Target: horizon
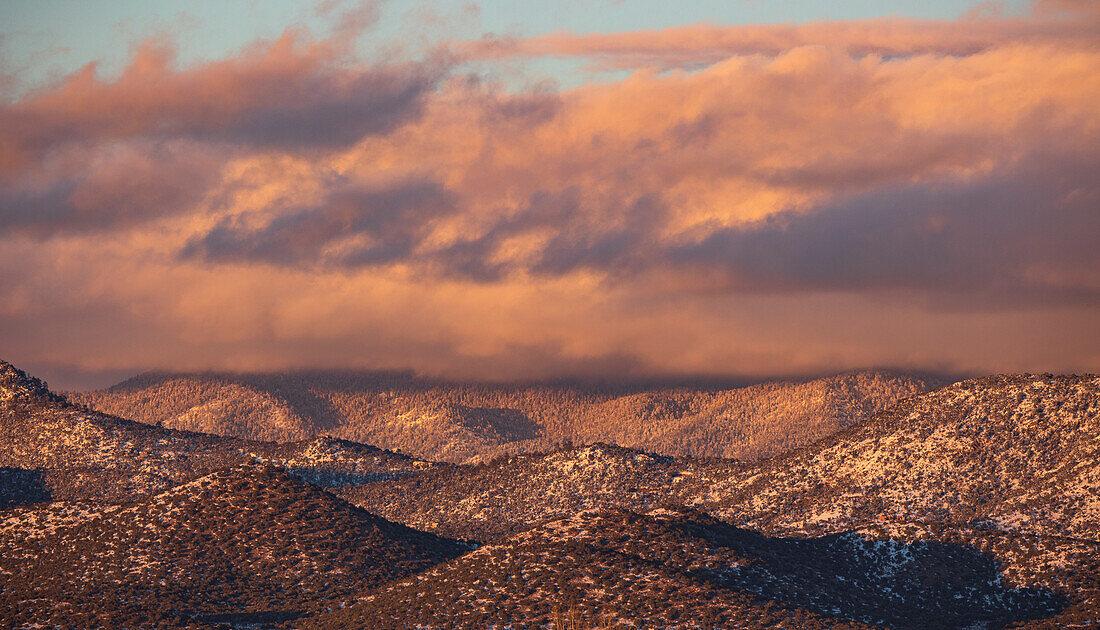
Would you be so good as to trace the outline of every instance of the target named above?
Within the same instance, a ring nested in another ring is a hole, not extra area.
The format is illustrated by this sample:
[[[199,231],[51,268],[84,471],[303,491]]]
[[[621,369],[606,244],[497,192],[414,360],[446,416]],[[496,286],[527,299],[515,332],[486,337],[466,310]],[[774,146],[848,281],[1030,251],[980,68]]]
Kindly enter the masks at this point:
[[[763,381],[879,369],[953,375],[1100,372],[1100,36],[1100,5],[1084,0],[981,2],[698,2],[679,7],[642,0],[561,3],[556,13],[540,3],[306,0],[269,3],[4,3],[0,45],[0,351],[5,359],[65,392],[104,388],[145,372],[405,371],[460,382]]]
[[[9,362],[0,357],[0,364],[6,363],[45,383],[50,390],[57,393],[87,393],[109,390],[132,383],[144,387],[146,380],[171,377],[240,379],[275,378],[283,376],[321,377],[326,376],[385,376],[405,379],[410,383],[425,385],[507,387],[552,387],[641,391],[681,388],[703,390],[738,389],[774,383],[796,383],[858,375],[908,376],[941,381],[944,385],[974,379],[995,376],[1031,376],[1039,374],[1025,373],[964,373],[922,370],[910,370],[881,366],[858,367],[837,371],[783,374],[600,374],[585,376],[561,376],[521,379],[465,379],[419,372],[414,369],[396,369],[301,367],[277,370],[239,371],[213,370],[180,371],[164,370],[150,370],[134,373],[107,374],[97,373],[89,375],[62,368],[55,373],[61,374],[60,382],[86,385],[74,387],[57,386],[47,377],[51,372],[49,367],[42,370]],[[1060,376],[1090,376],[1090,374],[1064,374]]]

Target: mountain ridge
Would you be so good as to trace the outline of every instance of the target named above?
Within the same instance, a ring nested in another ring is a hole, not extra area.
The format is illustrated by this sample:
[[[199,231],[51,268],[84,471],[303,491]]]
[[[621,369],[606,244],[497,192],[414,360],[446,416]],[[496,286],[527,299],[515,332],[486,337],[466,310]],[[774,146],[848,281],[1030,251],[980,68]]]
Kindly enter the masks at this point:
[[[668,455],[713,456],[759,459],[800,446],[882,409],[900,399],[946,384],[942,378],[896,371],[854,371],[824,378],[768,382],[733,388],[712,383],[696,386],[557,385],[550,383],[464,383],[419,377],[405,372],[331,372],[305,371],[274,374],[188,374],[148,373],[99,392],[70,393],[74,402],[148,423],[250,439],[286,441],[322,433],[405,452],[424,459],[457,463],[474,463],[521,452],[545,450],[563,442],[608,442]]]
[[[900,521],[950,521],[956,524],[988,518],[1013,531],[1100,541],[1100,492],[1087,491],[1100,485],[1100,376],[1047,377],[1023,375],[971,379],[903,401],[893,408],[807,446],[761,462],[690,458],[676,459],[610,445],[592,445],[510,457],[482,467],[446,467],[381,484],[364,484],[342,490],[351,500],[428,528],[434,523],[455,535],[466,530],[467,524],[487,520],[490,532],[508,533],[528,522],[570,510],[616,505],[629,509],[646,509],[660,495],[692,505],[736,523],[775,533],[805,531],[824,533],[875,523],[883,514]],[[1052,446],[1042,458],[1032,456],[1039,441],[1026,433],[1009,429],[1017,423],[1031,427],[1042,409],[1056,410],[1066,422],[1048,427]],[[957,454],[955,441],[939,434],[975,431],[975,450]],[[1037,407],[1013,407],[1022,390],[1030,389],[1045,402]],[[1050,496],[1075,501],[1076,510],[1049,511]],[[861,457],[871,462],[850,471],[837,462],[859,463]],[[999,417],[1003,422],[983,428],[980,418]],[[1063,472],[1062,477],[1041,474],[1045,469],[1038,462]],[[978,497],[991,490],[995,500],[965,500],[958,497]],[[899,432],[906,421],[920,428],[916,433]],[[872,476],[869,481],[852,475],[862,470]],[[890,485],[905,482],[904,492]],[[1017,511],[1034,521],[1035,529]]]
[[[374,447],[322,436],[284,444],[244,440],[145,424],[84,408],[45,388],[45,384],[5,362],[0,362],[0,387],[1,413],[0,432],[0,505],[15,505],[27,500],[59,499],[121,502],[137,499],[222,468],[255,462],[276,463],[322,486],[389,477],[428,467],[433,463]]]
[[[288,628],[293,627],[529,627],[574,623],[690,629],[713,627],[1051,628],[1100,622],[1100,376],[1004,375],[972,379],[911,396],[826,437],[772,458],[754,461],[664,455],[612,444],[558,445],[549,451],[512,454],[476,464],[435,463],[331,436],[281,444],[193,433],[128,421],[67,403],[13,371],[12,393],[0,410],[0,537],[0,576],[36,576],[38,556],[59,558],[40,579],[0,579],[0,617],[28,628],[46,618],[71,626],[159,626]],[[326,524],[325,515],[391,532],[378,540],[406,537],[433,542],[406,575],[388,574],[373,582],[345,578],[356,546]],[[107,599],[91,600],[89,583],[106,584]],[[320,581],[310,590],[300,571],[312,572]],[[251,589],[246,582],[256,573],[266,576]],[[182,590],[167,588],[183,575]]]

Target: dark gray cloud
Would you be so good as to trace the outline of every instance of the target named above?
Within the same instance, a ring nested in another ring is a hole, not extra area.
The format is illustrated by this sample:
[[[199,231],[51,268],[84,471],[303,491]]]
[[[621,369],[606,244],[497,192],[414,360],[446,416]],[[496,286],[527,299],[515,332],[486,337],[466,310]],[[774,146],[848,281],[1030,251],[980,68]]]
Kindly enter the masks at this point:
[[[204,198],[215,184],[223,160],[221,156],[194,146],[175,143],[143,142],[124,146],[116,145],[109,151],[78,151],[66,158],[67,165],[63,167],[45,167],[33,177],[0,176],[0,234],[15,233],[44,237],[63,232],[90,232],[128,226],[155,218],[185,212]]]
[[[293,152],[346,148],[368,135],[387,133],[420,115],[422,102],[449,71],[444,60],[346,67],[324,43],[303,44],[289,33],[280,40],[252,49],[234,58],[182,70],[174,68],[170,47],[151,43],[140,49],[122,76],[110,82],[97,78],[92,64],[54,86],[30,93],[20,100],[0,106],[0,233],[17,231],[42,237],[60,233],[130,226],[153,218],[188,212],[214,188],[219,170],[232,158],[270,149]]]
[[[622,207],[586,208],[578,190],[537,194],[523,210],[498,222],[480,236],[434,253],[431,261],[451,274],[488,282],[515,271],[544,276],[560,276],[584,269],[621,279],[657,270],[686,274],[721,274],[730,292],[873,291],[913,291],[952,296],[952,300],[997,307],[1028,304],[1100,302],[1100,250],[1094,242],[1100,232],[1100,189],[1094,181],[1100,162],[1091,150],[1054,152],[1036,151],[1023,160],[986,176],[969,179],[952,176],[926,183],[886,187],[814,207],[777,213],[752,224],[727,227],[704,227],[685,237],[664,236],[670,210],[659,194],[644,195]],[[522,261],[501,262],[497,253],[503,239],[548,227],[552,234],[534,256]]]
[[[979,302],[1023,303],[1039,301],[1100,302],[1100,251],[1094,240],[1100,233],[1100,190],[1094,180],[1099,164],[1094,156],[1037,155],[1006,170],[974,182],[951,181],[878,191],[808,211],[779,213],[749,227],[714,230],[699,240],[667,247],[662,255],[673,265],[723,270],[729,274],[733,289],[772,291],[831,290],[911,290],[964,294]]]
[[[613,213],[618,220],[606,229],[599,224],[571,223],[548,242],[529,271],[541,275],[561,275],[581,269],[598,269],[618,275],[650,266],[655,262],[654,255],[659,247],[659,231],[667,221],[668,209],[658,195],[650,194],[638,198],[624,208]]]
[[[560,276],[582,269],[629,274],[656,261],[645,258],[656,253],[658,231],[667,219],[668,209],[658,195],[648,194],[620,206],[594,207],[583,203],[580,189],[570,188],[554,193],[539,190],[518,212],[502,217],[477,238],[460,241],[441,250],[433,251],[419,261],[432,265],[434,271],[443,275],[484,282],[495,281],[512,272],[520,270],[542,276]],[[524,261],[502,261],[497,254],[506,239],[536,231],[553,234],[532,259]]]
[[[461,240],[431,254],[431,261],[434,272],[447,277],[470,279],[480,282],[489,282],[498,280],[514,270],[514,265],[497,259],[496,253],[505,239],[540,229],[560,230],[584,220],[585,212],[581,206],[580,191],[574,187],[558,192],[537,191],[516,213],[502,217],[476,238]]]
[[[35,168],[54,151],[67,147],[101,145],[132,138],[201,141],[231,146],[235,149],[266,148],[296,150],[350,146],[367,135],[384,133],[418,116],[423,100],[449,72],[449,62],[439,56],[425,61],[352,66],[342,63],[337,51],[322,43],[302,43],[291,30],[279,40],[250,50],[238,57],[187,69],[175,69],[171,46],[152,41],[139,50],[124,73],[112,82],[99,79],[93,63],[52,87],[36,91],[13,103],[0,105],[0,127],[6,131],[0,139],[0,172]]]
[[[249,226],[240,218],[225,220],[206,233],[190,241],[182,253],[182,257],[200,259],[211,262],[256,262],[279,265],[331,265],[343,267],[362,267],[403,261],[414,256],[414,250],[430,230],[432,221],[455,211],[456,202],[452,194],[434,182],[417,180],[375,189],[346,185],[337,187],[318,206],[289,208],[261,226]]]
[[[368,135],[386,132],[417,116],[424,96],[436,87],[441,74],[422,67],[407,67],[363,73],[347,79],[321,75],[305,78],[276,91],[251,110],[232,117],[224,126],[208,125],[200,120],[180,120],[174,132],[197,137],[209,141],[227,141],[249,145],[287,149],[330,148],[348,146]]]

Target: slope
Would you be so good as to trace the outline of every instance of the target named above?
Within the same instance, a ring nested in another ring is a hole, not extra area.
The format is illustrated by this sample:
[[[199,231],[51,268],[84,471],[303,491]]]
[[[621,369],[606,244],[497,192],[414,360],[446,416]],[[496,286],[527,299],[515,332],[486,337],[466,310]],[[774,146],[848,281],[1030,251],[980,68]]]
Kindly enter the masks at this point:
[[[277,464],[312,482],[330,485],[386,478],[427,467],[429,463],[373,447],[325,437],[288,444],[265,443],[150,426],[78,407],[46,389],[44,384],[7,363],[0,361],[0,506],[52,499],[124,501],[135,499],[224,467],[257,461]]]
[[[645,511],[671,500],[697,496],[692,489],[702,492],[708,479],[745,477],[748,465],[736,461],[677,459],[605,444],[560,449],[549,453],[520,455],[479,466],[439,466],[425,472],[383,482],[362,484],[334,489],[340,496],[372,512],[415,527],[452,536],[489,542],[523,531],[538,522],[598,508],[622,508]]]
[[[419,571],[466,551],[465,546],[377,518],[270,466],[249,465],[215,473],[130,505],[88,511],[61,504],[6,513],[0,527],[0,625],[24,625],[47,622],[69,627],[184,625],[192,621],[277,621],[313,613],[357,592]]]
[[[502,459],[486,466],[443,467],[383,484],[371,483],[339,490],[350,500],[392,518],[434,530],[488,540],[522,529],[532,522],[594,507],[621,507],[643,511],[668,499],[694,506],[739,525],[780,534],[826,534],[883,522],[965,524],[1022,533],[1100,540],[1100,377],[1012,376],[969,380],[904,401],[891,409],[803,449],[758,464],[716,459],[674,459],[601,444]]]
[[[656,509],[645,515],[621,510],[588,511],[544,524],[398,583],[365,593],[357,604],[304,621],[304,627],[444,628],[632,627],[689,628],[854,628],[882,625],[904,629],[1019,626],[1063,613],[1063,603],[1054,591],[1042,586],[1018,587],[1002,581],[996,559],[968,545],[946,542],[881,540],[868,533],[854,532],[807,540],[772,538],[737,528],[689,509]],[[1095,546],[1078,554],[1095,553]]]
[[[321,433],[408,452],[425,459],[458,463],[484,461],[503,455],[543,450],[562,442],[606,442],[668,455],[761,458],[801,446],[879,411],[898,400],[944,384],[936,377],[870,370],[805,381],[779,381],[744,387],[709,383],[677,385],[466,384],[421,378],[405,373],[351,372],[297,372],[278,374],[145,374],[103,391],[69,394],[74,401],[107,412],[169,427],[245,438],[283,441],[303,439]]]
[[[990,377],[965,381],[900,403],[891,409],[801,451],[763,463],[746,478],[715,479],[694,503],[723,517],[766,531],[834,531],[877,520],[908,522],[971,523],[1007,531],[1100,540],[1100,377],[1059,375]]]

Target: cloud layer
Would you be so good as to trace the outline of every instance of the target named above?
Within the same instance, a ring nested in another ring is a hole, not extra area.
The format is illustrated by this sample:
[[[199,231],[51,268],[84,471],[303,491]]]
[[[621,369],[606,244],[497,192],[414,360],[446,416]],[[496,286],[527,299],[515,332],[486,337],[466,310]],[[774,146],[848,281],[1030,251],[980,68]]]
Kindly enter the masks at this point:
[[[1029,17],[992,17],[976,10],[957,21],[888,18],[857,21],[746,25],[731,26],[702,23],[653,31],[583,34],[561,32],[526,38],[493,36],[456,44],[454,50],[464,57],[496,59],[515,57],[585,57],[600,67],[634,69],[642,67],[681,68],[702,67],[739,55],[777,55],[802,46],[822,46],[854,56],[876,55],[886,57],[929,55],[967,56],[1014,43],[1063,45],[1077,43],[1088,46],[1095,37],[1100,18],[1096,5],[1087,1],[1048,1],[1034,3]]]
[[[11,358],[87,371],[161,367],[274,369],[295,366],[409,367],[448,375],[498,378],[590,374],[806,372],[874,365],[973,370],[1100,370],[1100,190],[1094,173],[1100,172],[1100,28],[1089,4],[1043,2],[1028,17],[967,17],[953,23],[894,20],[748,27],[691,26],[651,32],[448,43],[415,58],[368,62],[351,54],[346,32],[320,42],[293,28],[276,41],[255,43],[233,58],[178,68],[167,42],[146,42],[118,78],[98,78],[94,66],[0,106],[0,279],[7,299],[0,309],[0,345]],[[564,90],[515,91],[485,78],[496,59],[546,55],[581,56],[602,67],[633,69],[629,76]]]

